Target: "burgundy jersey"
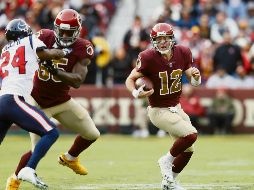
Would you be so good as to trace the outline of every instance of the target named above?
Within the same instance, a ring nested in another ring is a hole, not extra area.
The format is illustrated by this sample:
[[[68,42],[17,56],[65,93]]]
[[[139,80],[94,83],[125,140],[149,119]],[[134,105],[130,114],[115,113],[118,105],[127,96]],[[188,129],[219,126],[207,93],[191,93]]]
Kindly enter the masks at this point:
[[[34,84],[33,89],[31,95],[35,100],[42,108],[46,108],[54,106],[67,101],[70,99],[69,91],[71,87],[60,81],[57,77],[50,74],[46,68],[42,65],[39,69],[35,75],[34,80]],[[72,52],[64,58],[57,60],[53,60],[54,65],[59,69],[67,72],[71,72],[75,64],[80,61],[86,58],[91,59],[94,54],[94,50],[92,44],[87,40],[79,38],[68,48],[72,48]],[[56,42],[54,34],[54,31],[46,29],[42,29],[38,34],[40,40],[42,40],[49,49],[53,48],[57,48]]]
[[[173,48],[173,53],[172,57],[169,61],[164,58],[160,53],[153,48],[152,49],[148,49],[140,53],[138,58],[136,67],[137,71],[148,77],[153,83],[154,89],[154,93],[148,98],[149,102],[152,107],[169,107],[176,106],[179,102],[180,97],[182,89],[182,76],[183,72],[191,67],[193,61],[192,56],[190,49],[180,45],[175,45]]]

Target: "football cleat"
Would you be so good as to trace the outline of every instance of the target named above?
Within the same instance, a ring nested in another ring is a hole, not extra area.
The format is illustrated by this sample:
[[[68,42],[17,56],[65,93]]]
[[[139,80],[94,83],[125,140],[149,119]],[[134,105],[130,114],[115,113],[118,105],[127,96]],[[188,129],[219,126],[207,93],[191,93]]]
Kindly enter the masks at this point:
[[[162,190],[176,190],[175,187],[174,182],[169,183],[167,180],[163,179],[161,185]]]
[[[175,189],[178,190],[187,190],[181,186],[178,181],[175,181]]]
[[[177,181],[174,181],[169,183],[167,180],[163,179],[161,185],[162,190],[187,190],[181,186]]]
[[[58,161],[61,165],[66,166],[73,170],[76,174],[85,175],[89,174],[88,173],[88,171],[84,166],[83,167],[80,163],[78,158],[77,158],[74,160],[68,160],[64,154],[61,154],[58,159]]]
[[[7,181],[6,187],[5,190],[18,190],[19,187],[21,182],[20,180],[13,178],[15,177],[10,176]]]
[[[37,174],[36,174],[34,169],[27,167],[23,168],[18,174],[18,179],[24,181],[28,182],[32,184],[36,187],[44,190],[48,189],[48,186],[43,182],[41,180],[38,176],[37,178]]]
[[[161,173],[163,180],[167,181],[168,183],[169,184],[174,182],[172,170],[173,165],[172,164],[168,159],[167,156],[162,156],[158,161],[158,163],[160,167]]]

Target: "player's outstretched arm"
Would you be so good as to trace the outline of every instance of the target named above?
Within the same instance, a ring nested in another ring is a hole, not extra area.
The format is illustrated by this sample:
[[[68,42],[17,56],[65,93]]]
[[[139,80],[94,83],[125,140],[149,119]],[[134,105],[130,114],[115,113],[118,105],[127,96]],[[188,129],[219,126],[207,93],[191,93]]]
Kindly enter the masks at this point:
[[[53,69],[51,70],[50,64],[49,66],[45,65],[52,74],[55,75],[63,82],[74,88],[79,88],[80,86],[84,81],[88,71],[87,66],[91,62],[90,59],[85,59],[81,61],[76,63],[73,68],[72,73],[68,72],[54,68],[52,65]]]
[[[62,58],[67,54],[61,49],[51,49],[41,48],[37,48],[36,52],[37,54],[37,55],[41,61],[47,60],[58,59]]]

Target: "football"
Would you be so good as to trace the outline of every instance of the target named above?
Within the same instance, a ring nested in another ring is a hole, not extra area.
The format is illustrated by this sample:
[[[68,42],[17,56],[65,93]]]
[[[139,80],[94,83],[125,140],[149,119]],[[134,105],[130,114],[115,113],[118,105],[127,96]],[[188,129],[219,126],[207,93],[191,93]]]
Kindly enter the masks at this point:
[[[141,86],[145,84],[144,90],[147,91],[152,89],[153,88],[153,84],[151,80],[147,77],[144,76],[139,78],[135,81],[135,86],[137,90],[140,86]]]

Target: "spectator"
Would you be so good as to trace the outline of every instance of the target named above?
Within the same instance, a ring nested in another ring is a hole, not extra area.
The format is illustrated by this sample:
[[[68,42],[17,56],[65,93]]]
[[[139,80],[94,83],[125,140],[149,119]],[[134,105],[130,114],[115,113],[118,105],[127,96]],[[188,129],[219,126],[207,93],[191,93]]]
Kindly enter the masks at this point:
[[[156,8],[155,9],[154,13],[152,15],[153,21],[157,21],[161,15],[164,15],[166,13],[170,13],[170,17],[167,19],[175,21],[180,19],[180,11],[182,7],[181,3],[173,0],[164,0],[162,5]]]
[[[100,34],[98,34],[91,39],[95,47],[95,63],[97,68],[96,75],[97,75],[96,84],[97,86],[101,86],[106,84],[106,81],[108,77],[108,73],[107,71],[108,65],[110,61],[111,57],[110,45],[109,44],[101,32]],[[95,73],[92,73],[92,75],[95,75]]]
[[[245,3],[240,0],[227,0],[229,1],[227,9],[228,15],[230,17],[234,19],[241,19],[246,18],[246,7]]]
[[[194,26],[198,25],[198,24],[197,20],[193,17],[192,18],[191,12],[192,11],[186,8],[185,8],[181,10],[181,18],[177,21],[176,22],[176,26],[181,27],[179,28],[190,29]]]
[[[124,84],[126,79],[130,73],[133,67],[132,66],[131,60],[129,55],[128,55],[123,47],[117,49],[113,58],[110,63],[108,73],[109,71],[109,75],[113,80],[113,84]]]
[[[223,68],[217,68],[217,70],[214,74],[209,77],[206,83],[206,87],[209,88],[236,88],[235,80],[234,77],[233,77],[226,73],[225,69]]]
[[[205,108],[201,105],[199,97],[194,95],[194,89],[191,85],[187,84],[185,85],[183,85],[182,89],[183,91],[182,96],[180,100],[181,105],[186,114],[189,115],[192,125],[196,127],[199,131],[200,129],[199,123],[198,121],[200,117],[204,115],[205,111]]]
[[[243,67],[242,57],[241,54],[241,50],[239,46],[233,44],[232,42],[232,38],[229,32],[225,32],[223,35],[224,42],[215,50],[214,59],[214,67],[215,71],[218,67],[225,69],[225,70],[228,74],[233,75],[236,73],[236,69],[239,67]]]
[[[209,16],[206,14],[202,14],[200,18],[199,17],[199,22],[200,36],[201,38],[210,39],[211,27],[210,29],[209,20]]]
[[[57,13],[62,9],[62,5],[61,2],[52,2],[50,6],[47,6],[48,2],[45,0],[41,0],[34,2],[32,12],[33,12],[33,16],[35,20],[35,23],[33,24],[38,23],[42,29],[43,28],[53,29],[54,23],[54,19],[56,15],[53,15],[53,12],[57,12]]]
[[[235,80],[236,88],[237,88],[252,89],[250,88],[254,89],[254,77],[252,76],[250,76],[246,74],[246,70],[245,69],[241,67],[242,68],[238,68],[238,75],[237,75]]]
[[[254,2],[249,2],[247,5],[247,17],[248,23],[250,27],[250,28],[253,32],[254,28]]]
[[[200,14],[204,14],[208,15],[209,19],[209,22],[214,21],[217,13],[218,11],[217,7],[216,9],[217,3],[218,2],[215,2],[219,0],[200,0],[200,2],[198,6],[198,7]]]
[[[209,0],[212,1],[216,10],[217,12],[218,10],[218,12],[227,10],[227,5],[225,1],[226,0]]]
[[[149,43],[149,40],[150,38],[145,28],[143,28],[142,23],[140,16],[135,16],[131,29],[130,28],[124,36],[124,46],[127,52],[127,53],[131,58],[134,61],[138,55],[140,51],[142,51],[146,48]]]
[[[99,33],[91,39],[91,41],[93,44],[95,50],[94,55],[94,56],[91,61],[91,63],[87,66],[89,71],[84,82],[84,84],[88,84],[100,86],[106,84],[107,74],[107,69],[109,62],[111,58],[110,46],[109,45],[102,33]]]
[[[82,26],[81,37],[88,38],[92,38],[96,33],[100,32],[99,24],[100,22],[100,18],[99,14],[94,8],[91,4],[87,3],[84,3],[80,10],[80,14],[82,18]]]
[[[227,32],[231,34],[229,35],[233,38],[235,38],[238,34],[239,30],[236,22],[232,19],[228,17],[227,16],[225,12],[218,12],[216,16],[216,20],[215,23],[212,24],[211,29],[211,40],[216,43],[222,43],[224,39],[224,33]]]
[[[202,82],[206,82],[211,75],[212,75],[213,69],[213,61],[214,47],[210,40],[209,39],[202,41],[202,49],[200,50],[200,54],[197,60],[196,59],[196,64],[197,64],[199,69],[201,70],[202,78]]]
[[[216,91],[216,95],[214,99],[212,101],[212,105],[210,106],[208,110],[209,126],[214,129],[214,133],[226,134],[232,132],[232,123],[235,112],[235,107],[234,109],[233,101],[229,96],[226,90],[221,88]]]

